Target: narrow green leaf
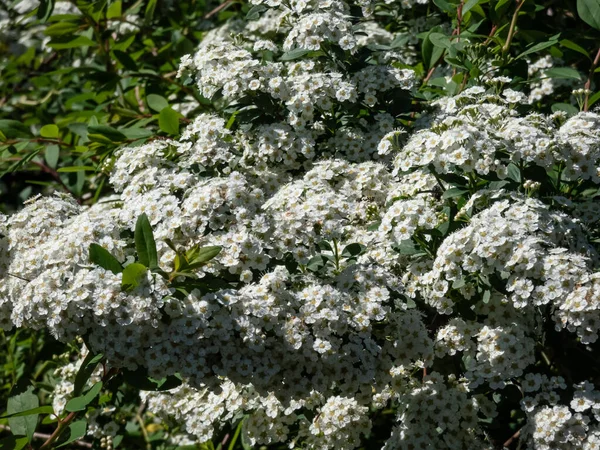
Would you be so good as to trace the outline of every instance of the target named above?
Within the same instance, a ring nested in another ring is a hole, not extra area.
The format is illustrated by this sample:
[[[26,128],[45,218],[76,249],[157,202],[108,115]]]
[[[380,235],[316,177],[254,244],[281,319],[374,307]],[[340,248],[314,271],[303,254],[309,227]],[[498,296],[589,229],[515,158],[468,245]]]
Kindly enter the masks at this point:
[[[190,264],[196,266],[200,264],[204,264],[215,257],[219,254],[222,248],[221,246],[207,246],[199,248],[196,247],[190,251],[186,252],[186,256]]]
[[[4,135],[7,139],[23,138],[27,138],[31,137],[31,133],[29,128],[19,121],[15,120],[5,119],[0,119],[0,130]]]
[[[294,60],[306,55],[312,51],[313,50],[298,48],[284,53],[280,58],[280,61],[289,61]]]
[[[144,18],[144,22],[147,24],[151,22],[153,18],[155,9],[156,8],[157,0],[149,0],[146,7]]]
[[[517,56],[516,59],[522,58],[530,54],[535,53],[550,47],[557,44],[559,35],[554,35],[550,40],[533,45],[528,48],[522,53]]]
[[[179,114],[170,107],[165,107],[160,111],[159,116],[159,126],[161,130],[168,134],[173,135],[179,135]]]
[[[96,46],[96,43],[89,38],[81,35],[76,37],[71,36],[61,37],[57,37],[51,40],[47,45],[47,46],[56,50],[61,50],[74,48],[78,47],[89,46]]]
[[[41,0],[37,10],[37,18],[42,22],[46,22],[52,14],[54,8],[55,0]]]
[[[144,276],[147,271],[147,267],[141,264],[137,263],[132,263],[125,267],[122,273],[122,286],[123,290],[128,291],[133,289],[139,285],[140,279]]]
[[[577,44],[569,40],[565,39],[563,39],[558,43],[562,46],[582,54],[588,58],[590,58],[589,52],[587,52],[584,48]]]
[[[88,392],[81,396],[75,397],[68,401],[65,406],[65,410],[70,412],[81,411],[85,410],[88,405],[97,397],[102,388],[103,384],[101,380],[93,385]]]
[[[464,5],[462,11],[463,16],[468,13],[471,9],[477,5],[478,5],[481,0],[468,0]]]
[[[499,0],[495,7],[495,11],[497,11],[502,8],[505,4],[509,3],[512,0]]]
[[[44,31],[44,34],[51,37],[57,37],[69,34],[70,35],[75,32],[79,29],[80,25],[77,23],[67,21],[54,23],[46,28]],[[76,36],[71,36],[72,39]]]
[[[122,266],[118,260],[107,250],[98,244],[92,243],[89,247],[89,257],[90,261],[107,270],[109,270],[115,274],[121,273],[123,270]]]
[[[92,139],[91,135],[100,135],[105,137],[112,142],[119,142],[123,141],[127,139],[125,135],[116,129],[110,126],[106,125],[93,125],[88,127],[88,138]]]
[[[459,188],[450,188],[445,191],[442,196],[443,199],[448,199],[452,198],[459,197],[469,192],[468,190]]]
[[[556,68],[551,68],[545,71],[545,75],[549,78],[558,79],[571,79],[580,80],[581,76],[579,72],[573,68],[565,67],[554,67]]]
[[[140,263],[149,268],[158,268],[158,260],[156,246],[151,225],[147,216],[144,212],[137,219],[134,237],[136,249]]]
[[[70,424],[67,432],[66,433],[66,440],[56,447],[61,447],[69,444],[84,437],[86,433],[87,423],[86,419],[81,419],[83,420],[76,421]]]
[[[57,172],[62,172],[66,173],[79,172],[92,171],[96,171],[96,168],[91,166],[70,166],[68,167],[64,167],[57,169]]]
[[[590,107],[597,102],[600,98],[600,91],[598,92],[597,92],[589,98],[588,103],[588,107]]]
[[[11,414],[23,412],[39,407],[39,399],[33,392],[33,388],[31,385],[26,391],[9,398],[7,404],[7,413]],[[30,442],[37,426],[38,418],[39,414],[35,413],[19,417],[14,416],[7,419],[13,435],[22,435],[27,436],[28,441]]]
[[[138,71],[138,68],[136,63],[131,57],[131,56],[124,52],[120,50],[113,50],[113,53],[116,59],[123,65],[125,69],[132,71]]]
[[[99,363],[105,356],[101,353],[95,355],[91,352],[89,352],[80,367],[78,372],[75,377],[73,395],[78,396],[82,393],[83,388],[91,375],[94,371]]]
[[[0,419],[15,417],[21,417],[30,415],[41,414],[51,414],[54,412],[52,406],[48,405],[44,405],[46,406],[41,406],[30,409],[23,411],[10,414],[7,414],[0,416]]]

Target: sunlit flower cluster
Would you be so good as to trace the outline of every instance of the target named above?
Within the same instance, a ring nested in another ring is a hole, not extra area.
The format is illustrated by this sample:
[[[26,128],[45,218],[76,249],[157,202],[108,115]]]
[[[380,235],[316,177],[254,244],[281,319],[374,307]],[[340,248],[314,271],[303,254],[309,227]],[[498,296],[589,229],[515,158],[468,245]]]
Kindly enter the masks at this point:
[[[192,119],[179,138],[154,140],[120,148],[106,165],[115,194],[85,208],[64,194],[33,200],[20,212],[0,219],[0,326],[45,329],[62,342],[81,336],[92,353],[104,353],[108,367],[146,371],[151,378],[181,377],[184,383],[172,390],[141,395],[152,413],[178,424],[181,432],[173,442],[201,443],[213,438],[226,424],[243,420],[244,439],[252,445],[286,444],[311,449],[355,449],[375,427],[387,424],[384,449],[492,449],[486,426],[503,411],[502,398],[510,388],[523,394],[518,406],[523,422],[522,443],[532,449],[598,449],[600,396],[591,379],[570,381],[538,373],[545,363],[549,372],[555,367],[541,349],[549,335],[568,336],[586,356],[600,331],[600,280],[594,230],[600,212],[593,202],[600,178],[600,117],[595,112],[570,116],[519,113],[526,95],[509,89],[496,93],[478,85],[434,104],[434,111],[417,119],[419,130],[409,135],[400,127],[415,74],[389,62],[401,59],[377,49],[355,30],[376,28],[383,43],[392,39],[376,20],[370,2],[254,0],[253,5],[271,8],[251,28],[252,40],[219,32],[209,34],[196,54],[182,59],[180,73],[194,81],[202,94],[220,104],[227,113],[204,113]],[[90,261],[90,245],[96,243],[109,252],[125,270],[141,258],[135,237],[137,220],[145,213],[156,241],[158,266],[144,271],[131,288],[123,275]],[[208,263],[185,273],[176,271],[185,250],[218,245],[222,251]],[[53,408],[59,413],[73,389],[76,364],[59,369]],[[99,425],[90,432],[107,439],[114,435],[113,425]],[[362,52],[373,56],[346,67],[339,56],[350,60]],[[361,27],[353,23],[358,6]],[[593,192],[583,199],[582,185]]]

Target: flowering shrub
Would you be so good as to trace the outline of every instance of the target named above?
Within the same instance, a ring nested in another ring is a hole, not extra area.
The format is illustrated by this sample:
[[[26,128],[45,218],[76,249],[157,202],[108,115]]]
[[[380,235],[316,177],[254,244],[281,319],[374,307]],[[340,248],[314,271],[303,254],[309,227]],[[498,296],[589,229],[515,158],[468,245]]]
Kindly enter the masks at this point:
[[[160,448],[219,448],[400,449],[600,449],[600,397],[595,363],[600,322],[600,270],[597,197],[600,190],[600,115],[590,110],[596,98],[590,94],[597,57],[585,87],[563,106],[539,106],[545,96],[576,81],[549,83],[531,78],[532,89],[519,90],[518,59],[558,44],[557,36],[509,56],[514,24],[495,51],[485,50],[482,39],[497,40],[494,27],[487,37],[475,34],[473,15],[487,16],[481,5],[461,2],[451,15],[424,19],[422,2],[252,0],[241,15],[205,34],[196,52],[180,58],[178,88],[193,87],[207,107],[201,112],[182,107],[180,117],[162,96],[147,99],[162,136],[97,123],[88,125],[85,137],[103,151],[101,158],[90,157],[108,180],[89,204],[67,193],[33,197],[15,214],[0,216],[0,326],[6,333],[25,328],[49,334],[63,350],[48,384],[51,400],[41,406],[32,388],[13,391],[4,414],[14,435],[6,440],[19,449],[33,441],[39,413],[58,423],[41,448],[82,442],[87,433],[102,448],[126,447],[136,426],[149,449],[160,439]],[[529,63],[529,75],[559,73],[574,81],[575,68],[561,71],[548,58]],[[516,4],[515,21],[525,2]]]

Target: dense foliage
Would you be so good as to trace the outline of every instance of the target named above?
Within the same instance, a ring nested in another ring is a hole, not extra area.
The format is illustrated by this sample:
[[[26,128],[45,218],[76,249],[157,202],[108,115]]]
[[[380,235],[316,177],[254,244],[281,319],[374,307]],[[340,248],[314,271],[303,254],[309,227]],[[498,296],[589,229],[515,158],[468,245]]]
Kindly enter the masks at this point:
[[[600,99],[600,5],[599,1],[469,0],[280,0],[159,2],[155,1],[0,1],[0,132],[2,208],[0,219],[0,330],[2,334],[0,445],[4,448],[284,449],[600,449],[600,253],[600,115],[594,111]]]

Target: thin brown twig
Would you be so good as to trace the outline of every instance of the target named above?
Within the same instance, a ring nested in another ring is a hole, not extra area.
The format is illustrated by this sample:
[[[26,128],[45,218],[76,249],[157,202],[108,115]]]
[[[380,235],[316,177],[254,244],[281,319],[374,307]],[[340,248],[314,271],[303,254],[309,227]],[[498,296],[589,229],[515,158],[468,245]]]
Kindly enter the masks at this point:
[[[491,41],[492,37],[495,33],[498,27],[497,25],[493,25],[487,38],[486,41],[484,41],[483,45],[486,45]]]
[[[40,161],[30,160],[29,163],[33,164],[39,167],[42,171],[51,175],[53,179],[59,183],[66,192],[70,194],[74,197],[78,204],[82,204],[82,200],[62,181],[58,172]],[[23,158],[9,158],[6,160],[13,161],[18,161]]]
[[[209,12],[203,18],[207,19],[211,17],[227,7],[230,4],[235,0],[226,0],[226,1],[215,8]]]
[[[591,92],[591,85],[592,81],[596,68],[600,62],[600,48],[599,48],[596,55],[591,67],[588,78],[584,86],[585,91],[586,90],[584,102],[584,111],[588,112],[589,104],[588,106],[589,100],[589,96]]]
[[[92,444],[84,441],[78,440],[71,442],[70,444],[86,448],[92,448]],[[52,436],[49,434],[37,432],[34,432],[33,437],[35,439],[42,439],[46,440],[50,438]],[[0,424],[0,430],[8,431],[10,432],[11,430],[9,426]]]
[[[521,429],[519,429],[506,441],[504,442],[503,447],[507,447],[511,445],[513,442],[514,441],[520,437]]]

